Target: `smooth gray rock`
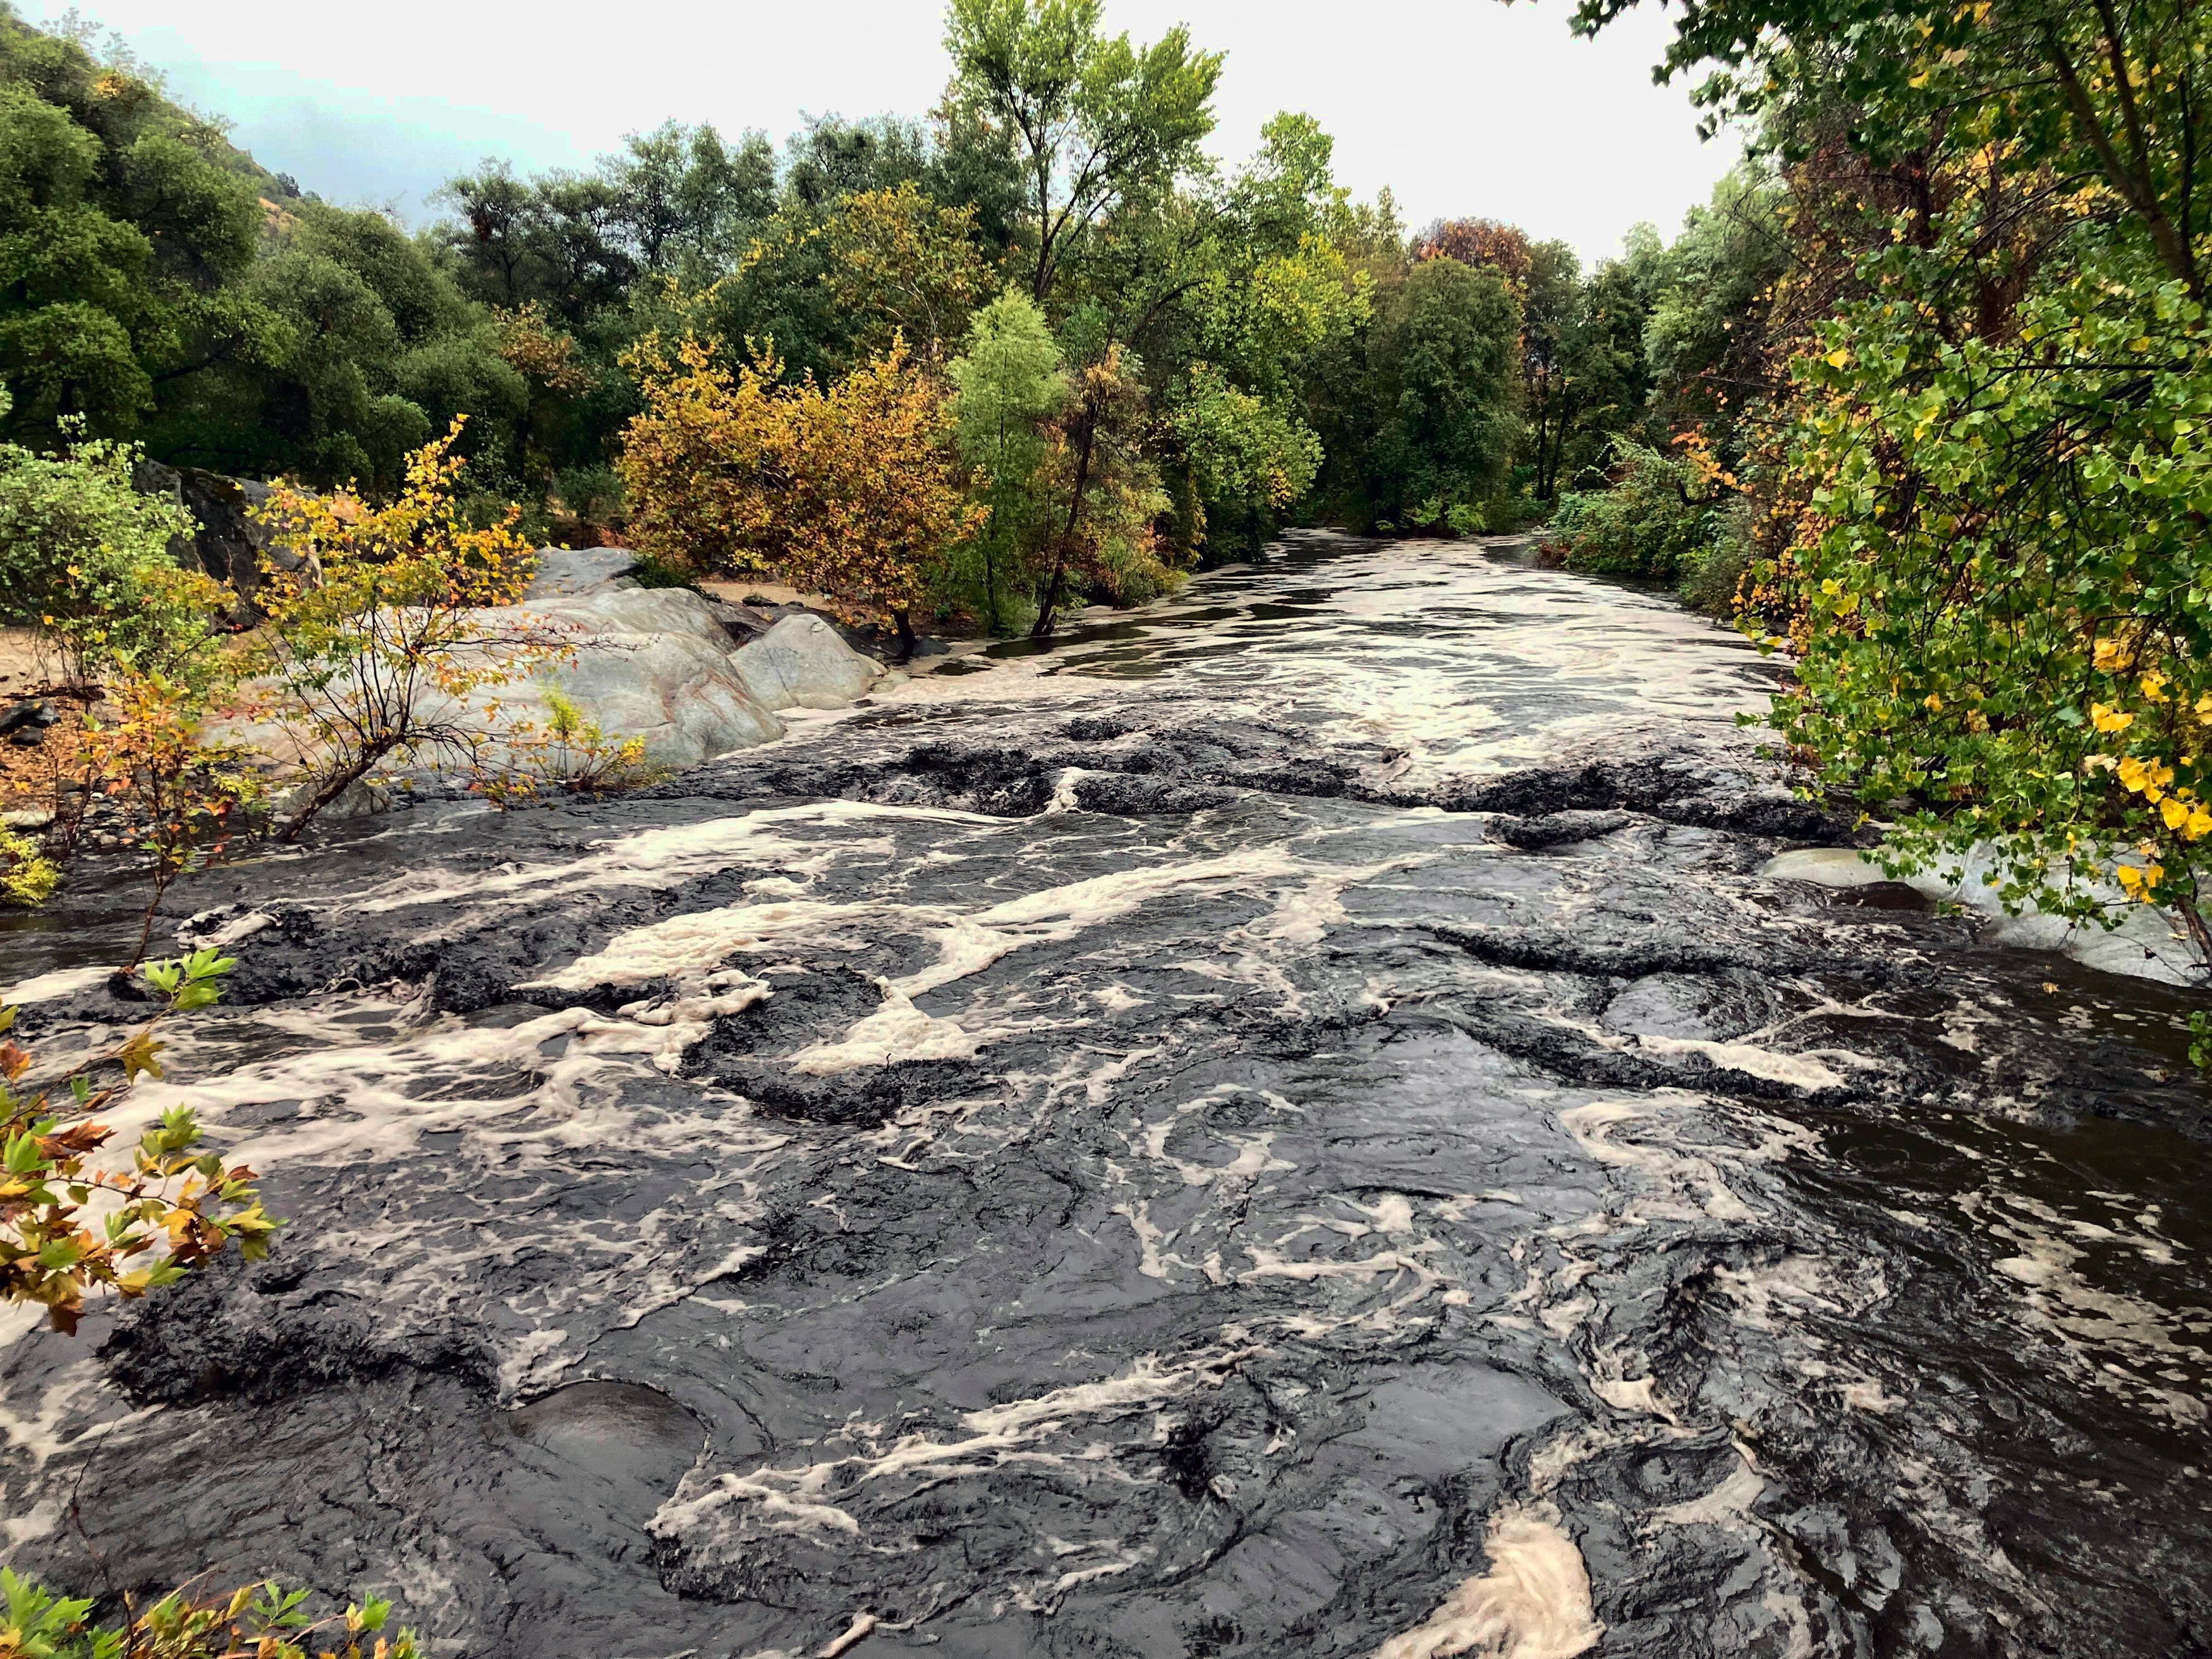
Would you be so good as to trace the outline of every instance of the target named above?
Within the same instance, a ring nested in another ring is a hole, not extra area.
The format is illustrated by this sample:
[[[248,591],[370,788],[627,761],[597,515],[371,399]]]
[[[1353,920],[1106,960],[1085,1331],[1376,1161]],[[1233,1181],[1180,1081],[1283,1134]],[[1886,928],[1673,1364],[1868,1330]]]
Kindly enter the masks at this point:
[[[735,653],[735,666],[757,702],[770,710],[794,707],[830,710],[847,707],[877,686],[886,672],[881,664],[852,649],[828,622],[810,614],[783,617],[762,637]]]
[[[616,587],[635,588],[629,574],[635,567],[635,556],[630,550],[606,547],[574,550],[548,547],[537,550],[537,570],[524,595],[525,602],[555,599],[601,592]]]
[[[499,739],[526,725],[544,734],[555,716],[548,694],[558,691],[611,744],[642,738],[647,765],[673,770],[782,738],[786,730],[774,710],[788,708],[841,708],[885,682],[885,670],[872,659],[852,650],[831,625],[811,615],[787,616],[740,649],[746,629],[760,625],[751,614],[682,589],[641,589],[610,579],[600,586],[476,612],[489,649],[500,641],[557,644],[567,655],[524,680],[482,690],[470,699],[472,713],[426,708],[425,720],[453,715],[464,726],[483,731],[483,704],[498,703],[492,744],[478,757],[495,769],[513,763],[555,775],[574,775],[589,761]],[[272,728],[240,723],[225,728],[223,736],[264,751],[279,747],[282,736]]]
[[[2179,985],[2203,984],[2208,975],[2184,925],[2176,914],[2133,902],[2112,879],[2070,878],[2119,921],[2112,928],[2045,913],[2030,902],[2015,915],[2007,914],[1994,876],[2002,872],[1995,850],[1984,842],[1962,855],[1947,856],[1940,867],[1908,877],[1904,883],[1926,896],[1979,911],[1990,920],[1985,940],[1999,945],[2058,951],[2093,969]],[[1851,848],[1814,848],[1784,852],[1761,866],[1760,875],[1838,888],[1860,887],[1891,879],[1876,864]]]
[[[568,641],[574,655],[499,693],[505,721],[530,720],[544,729],[552,714],[544,693],[557,689],[611,739],[643,738],[647,763],[662,767],[687,767],[718,755],[775,740],[783,735],[782,723],[752,693],[737,666],[731,636],[708,601],[686,590],[607,587],[575,596],[527,602],[484,615],[503,632],[552,632]]]

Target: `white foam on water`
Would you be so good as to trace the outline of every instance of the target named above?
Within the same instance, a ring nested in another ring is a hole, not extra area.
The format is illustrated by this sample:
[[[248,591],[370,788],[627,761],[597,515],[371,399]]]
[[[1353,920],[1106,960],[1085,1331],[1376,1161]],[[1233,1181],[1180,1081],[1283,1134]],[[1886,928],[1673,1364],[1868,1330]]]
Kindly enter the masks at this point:
[[[1764,1494],[1768,1482],[1755,1467],[1747,1451],[1739,1443],[1735,1445],[1737,1466],[1714,1489],[1700,1497],[1653,1511],[1644,1524],[1646,1531],[1662,1526],[1708,1525],[1736,1531],[1763,1529],[1751,1515],[1751,1506]]]
[[[1641,1035],[1637,1040],[1641,1051],[1664,1057],[1692,1054],[1701,1055],[1717,1066],[1811,1091],[1841,1086],[1845,1080],[1819,1059],[1810,1054],[1774,1053],[1747,1043]]]
[[[814,1044],[791,1055],[793,1069],[809,1075],[824,1076],[865,1067],[887,1066],[897,1061],[970,1059],[982,1044],[1000,1033],[994,1031],[969,1032],[951,1020],[933,1017],[918,1009],[896,984],[879,981],[885,996],[883,1004],[873,1012],[849,1027],[839,1041]]]
[[[677,916],[617,934],[601,948],[531,983],[526,988],[587,989],[599,986],[631,984],[709,967],[738,952],[787,949],[797,945],[850,948],[896,932],[929,937],[939,949],[937,963],[892,982],[908,998],[969,976],[1027,944],[1069,941],[1087,930],[1118,921],[1158,897],[1185,890],[1211,891],[1249,886],[1308,872],[1312,866],[1283,847],[1264,847],[1209,860],[1163,860],[1047,889],[966,912],[946,907],[881,902],[793,902],[738,905]],[[1345,868],[1340,879],[1348,884],[1364,872]]]
[[[1478,1655],[1486,1659],[1571,1659],[1597,1645],[1605,1628],[1595,1616],[1587,1569],[1579,1550],[1562,1528],[1559,1510],[1547,1501],[1510,1504],[1492,1517],[1486,1540],[1489,1571],[1462,1582],[1421,1626],[1389,1640],[1376,1650],[1372,1659],[1456,1659],[1456,1656]]]
[[[343,912],[370,914],[410,907],[523,897],[534,901],[574,892],[624,887],[662,889],[749,862],[792,867],[854,843],[792,839],[781,832],[787,826],[809,825],[828,830],[846,830],[873,824],[925,823],[1003,832],[1019,821],[943,809],[847,801],[827,801],[752,811],[725,817],[647,830],[594,843],[586,856],[559,864],[508,866],[486,874],[451,876],[426,886],[418,875],[399,878],[343,902]]]
[[[2199,1394],[2160,1375],[2166,1371],[2201,1377],[2212,1364],[2212,1350],[2193,1337],[2212,1320],[2212,1313],[2200,1308],[2168,1309],[2093,1282],[2080,1268],[2088,1252],[2048,1228],[2019,1218],[2019,1206],[2011,1218],[1997,1222],[1992,1230],[2019,1247],[2016,1254],[1995,1261],[1996,1271],[2021,1286],[2028,1324],[2046,1333],[2081,1358],[2085,1380],[2186,1425],[2202,1425],[2211,1414]]]
[[[55,1000],[98,988],[110,979],[117,970],[112,965],[55,970],[16,982],[0,996],[0,1005],[15,1006]]]
[[[1239,1362],[1267,1351],[1247,1346],[1209,1352],[1172,1364],[1147,1355],[1122,1374],[959,1414],[960,1436],[900,1435],[885,1445],[882,1425],[848,1422],[832,1437],[855,1444],[854,1453],[793,1468],[763,1466],[746,1473],[690,1471],[646,1526],[649,1534],[678,1546],[692,1560],[711,1565],[744,1559],[763,1534],[799,1534],[833,1548],[916,1549],[903,1503],[917,1489],[1024,1464],[1045,1465],[1103,1482],[1125,1486],[1139,1479],[1124,1469],[1115,1443],[1096,1437],[1133,1416],[1145,1419],[1133,1444],[1154,1444],[1158,1409],[1197,1390],[1220,1387]]]
[[[604,947],[516,988],[576,991],[628,986],[703,973],[739,952],[784,951],[800,945],[852,951],[864,949],[869,939],[843,930],[887,921],[886,911],[898,907],[799,900],[740,904],[683,915],[616,934]]]
[[[1725,1165],[1751,1167],[1787,1158],[1817,1154],[1820,1137],[1810,1128],[1731,1103],[1725,1105],[1680,1091],[1658,1090],[1646,1096],[1603,1098],[1561,1111],[1559,1120],[1582,1149],[1595,1161],[1645,1176],[1648,1192],[1632,1198],[1619,1212],[1619,1221],[1634,1226],[1647,1218],[1748,1220],[1757,1212],[1729,1185]],[[1750,1137],[1748,1145],[1688,1141],[1684,1133],[1700,1115],[1722,1113],[1730,1127]]]
[[[1270,905],[1261,921],[1226,935],[1223,949],[1256,942],[1262,955],[1307,947],[1329,923],[1332,895],[1364,878],[1421,861],[1418,856],[1374,866],[1320,866],[1279,844],[1210,858],[1139,865],[963,911],[939,905],[792,899],[733,905],[672,917],[618,933],[601,947],[520,988],[579,991],[697,976],[736,954],[787,955],[801,947],[854,951],[894,934],[927,938],[937,951],[933,963],[882,983],[885,1001],[840,1036],[791,1057],[799,1069],[821,1075],[905,1059],[966,1058],[1003,1031],[968,1028],[913,1008],[912,999],[971,976],[1028,945],[1068,942],[1168,896],[1248,892]],[[1272,985],[1295,1004],[1296,991],[1249,950],[1238,958],[1243,977]],[[726,831],[714,846],[732,844]]]

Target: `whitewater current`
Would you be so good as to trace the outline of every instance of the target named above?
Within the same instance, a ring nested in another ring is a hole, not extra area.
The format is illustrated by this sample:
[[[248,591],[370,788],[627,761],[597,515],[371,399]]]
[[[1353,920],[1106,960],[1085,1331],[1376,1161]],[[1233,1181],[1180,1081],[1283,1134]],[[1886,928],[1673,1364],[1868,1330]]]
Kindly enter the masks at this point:
[[[1984,943],[1977,927],[1887,884],[1832,894],[1758,873],[1781,849],[1850,843],[1854,830],[1797,800],[1735,716],[1764,705],[1780,668],[1664,599],[1531,567],[1522,548],[1304,537],[1139,613],[1089,616],[1048,651],[1005,644],[748,752],[627,795],[533,810],[423,807],[184,883],[160,928],[240,957],[222,1006],[169,1024],[167,1073],[109,1116],[121,1129],[187,1103],[289,1223],[265,1263],[228,1261],[62,1337],[19,1316],[0,1333],[0,1557],[66,1589],[145,1595],[204,1573],[391,1596],[433,1653],[484,1659],[988,1656],[2179,1656],[2212,1653],[2206,1092],[2186,1062],[2185,994]],[[94,899],[8,925],[0,963],[46,1060],[112,1039],[147,1012],[107,984],[138,894],[119,880]]]

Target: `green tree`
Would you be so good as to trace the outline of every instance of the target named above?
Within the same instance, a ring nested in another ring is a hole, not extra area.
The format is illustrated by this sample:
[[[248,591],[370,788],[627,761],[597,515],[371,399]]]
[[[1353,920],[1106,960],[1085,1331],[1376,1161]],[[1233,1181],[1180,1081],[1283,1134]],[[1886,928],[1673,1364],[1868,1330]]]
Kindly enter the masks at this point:
[[[94,432],[116,435],[133,430],[173,386],[227,361],[258,359],[283,343],[281,327],[234,285],[254,259],[259,211],[252,184],[219,159],[228,149],[216,133],[167,104],[143,78],[98,63],[75,41],[42,34],[0,9],[0,373],[16,394],[12,428],[20,437],[50,434],[58,416],[82,416]]]
[[[1426,527],[1480,516],[1502,492],[1518,433],[1521,311],[1503,276],[1442,256],[1385,272],[1375,289],[1373,321],[1328,365],[1322,432],[1330,464],[1322,485],[1323,507],[1362,526]]]
[[[957,389],[955,416],[961,453],[976,473],[981,496],[990,513],[980,532],[962,550],[950,574],[958,587],[966,588],[993,635],[1008,632],[1034,617],[1030,579],[1052,520],[1045,473],[1049,450],[1045,428],[1067,402],[1070,389],[1059,347],[1042,314],[1025,294],[1012,288],[975,313],[963,353],[949,364],[949,376]]]
[[[2212,637],[2201,423],[2212,410],[2212,338],[2203,306],[2207,207],[2196,179],[2206,136],[2201,64],[2212,21],[2187,5],[1994,0],[1966,7],[1723,0],[1680,15],[1665,68],[1718,64],[1697,94],[1713,115],[1752,118],[1787,172],[1791,234],[1824,267],[1807,292],[1831,314],[1802,341],[1760,486],[1773,533],[1753,569],[1756,626],[1797,654],[1800,690],[1774,706],[1772,723],[1821,765],[1821,782],[1897,821],[1884,855],[1892,870],[1978,866],[2003,902],[2115,920],[2112,895],[2177,906],[2206,961],[2212,941],[2203,915],[2212,825],[2203,768],[2212,715]],[[1629,0],[1583,0],[1577,26],[1602,27]]]
[[[1109,39],[1099,31],[1100,0],[951,0],[945,40],[954,64],[953,100],[1012,135],[1024,191],[1023,233],[1029,244],[1030,295],[1041,304],[1102,219],[1131,199],[1165,191],[1180,174],[1202,165],[1200,145],[1215,125],[1211,104],[1223,62],[1220,54],[1194,51],[1180,26],[1148,47],[1133,46],[1126,33]]]
[[[602,164],[601,173],[611,192],[605,219],[615,237],[640,270],[654,275],[688,273],[696,282],[721,272],[775,206],[776,179],[774,153],[763,134],[748,133],[732,148],[710,124],[689,129],[672,120],[649,134],[630,134],[622,154]]]
[[[1172,585],[1177,575],[1163,554],[1156,526],[1170,503],[1146,444],[1150,415],[1142,363],[1107,331],[1102,313],[1086,307],[1070,319],[1064,335],[1073,367],[1070,395],[1051,426],[1050,474],[1055,519],[1041,562],[1041,585],[1031,637],[1046,638],[1054,630],[1060,608],[1080,588],[1125,605],[1148,599]]]

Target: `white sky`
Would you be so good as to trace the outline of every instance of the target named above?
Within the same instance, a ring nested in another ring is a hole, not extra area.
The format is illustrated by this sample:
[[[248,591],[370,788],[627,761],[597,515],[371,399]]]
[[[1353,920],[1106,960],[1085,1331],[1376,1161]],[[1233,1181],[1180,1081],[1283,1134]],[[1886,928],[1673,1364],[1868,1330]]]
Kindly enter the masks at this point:
[[[370,7],[271,0],[82,0],[85,14],[120,32],[187,102],[234,122],[233,136],[265,165],[338,202],[389,206],[419,222],[425,194],[487,152],[507,155],[520,169],[576,164],[666,118],[765,130],[780,143],[805,112],[921,114],[935,101],[947,75],[938,0],[669,0],[622,7],[568,0],[382,0]],[[1733,141],[1699,144],[1685,88],[1655,88],[1648,75],[1668,31],[1656,4],[1637,10],[1595,44],[1570,38],[1567,4],[1472,0],[1106,0],[1107,25],[1146,41],[1182,20],[1200,46],[1227,52],[1214,149],[1231,160],[1249,153],[1266,118],[1285,107],[1313,114],[1335,137],[1338,177],[1362,197],[1390,185],[1410,225],[1462,213],[1513,221],[1539,237],[1564,237],[1590,258],[1615,252],[1630,225],[1648,218],[1669,234],[1735,157]],[[33,22],[58,16],[66,0],[26,0],[21,9]]]

